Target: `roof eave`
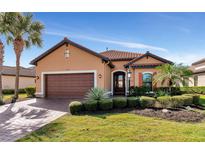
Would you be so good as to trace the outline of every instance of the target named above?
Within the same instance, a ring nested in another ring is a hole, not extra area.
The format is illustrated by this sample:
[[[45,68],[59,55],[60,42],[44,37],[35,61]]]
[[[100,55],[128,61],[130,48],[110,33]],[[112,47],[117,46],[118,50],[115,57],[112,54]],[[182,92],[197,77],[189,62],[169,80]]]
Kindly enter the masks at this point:
[[[63,40],[48,50],[40,55],[36,58],[31,61],[30,64],[32,65],[36,65],[38,61],[42,59],[46,56],[51,53],[56,49],[65,44],[70,44],[77,47],[90,53],[98,57],[107,62],[108,61],[110,61],[109,58],[108,58],[97,53],[96,52],[89,49],[85,47],[70,40],[66,38],[63,39]]]

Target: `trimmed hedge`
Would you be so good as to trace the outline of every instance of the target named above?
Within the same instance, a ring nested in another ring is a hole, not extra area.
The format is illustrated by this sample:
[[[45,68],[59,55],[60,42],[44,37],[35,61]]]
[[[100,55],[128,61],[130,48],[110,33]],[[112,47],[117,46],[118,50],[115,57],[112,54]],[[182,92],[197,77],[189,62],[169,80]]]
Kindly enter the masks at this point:
[[[111,99],[105,99],[101,100],[97,103],[99,103],[99,109],[104,110],[109,110],[113,108],[113,100]]]
[[[197,86],[193,87],[180,87],[181,92],[185,94],[185,93],[190,94],[205,94],[205,86]]]
[[[127,97],[127,106],[130,107],[135,107],[140,105],[139,100],[139,98],[137,97]]]
[[[176,108],[184,106],[191,106],[189,105],[193,104],[193,97],[191,96],[182,95],[180,96],[166,96],[158,97],[157,99],[157,103],[155,104],[159,105],[156,107],[167,108]]]
[[[200,102],[200,95],[198,94],[184,94],[184,96],[191,96],[193,100],[193,102],[192,103],[196,105],[200,105],[199,100]]]
[[[142,108],[151,107],[155,107],[155,105],[156,99],[152,97],[144,96],[143,95],[140,99],[140,105]]]
[[[125,97],[117,97],[113,98],[113,104],[115,108],[123,108],[127,106],[127,98]]]
[[[83,104],[86,111],[96,111],[98,108],[98,101],[96,100],[86,100]]]
[[[81,102],[77,101],[74,101],[69,104],[69,109],[72,115],[73,114],[79,114],[82,110],[83,112],[83,104]]]
[[[3,89],[2,92],[4,94],[14,94],[14,89]],[[25,89],[19,89],[19,93],[26,93]]]
[[[35,87],[27,87],[26,86],[25,91],[28,97],[35,97],[35,93],[36,91]]]
[[[156,107],[165,108],[171,108],[172,101],[170,96],[160,96],[162,97],[158,97],[157,100]]]

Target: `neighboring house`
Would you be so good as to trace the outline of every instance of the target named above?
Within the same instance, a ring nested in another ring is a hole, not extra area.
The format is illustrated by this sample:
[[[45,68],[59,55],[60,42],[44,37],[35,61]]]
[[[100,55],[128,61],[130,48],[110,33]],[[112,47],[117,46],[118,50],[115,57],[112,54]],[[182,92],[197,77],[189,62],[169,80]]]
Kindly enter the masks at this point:
[[[151,89],[152,89],[152,78],[153,74],[157,73],[155,67],[165,63],[173,63],[170,61],[155,55],[148,52],[144,54],[132,52],[128,52],[112,50],[101,52],[103,53],[97,53],[70,40],[66,38],[60,42],[50,49],[32,61],[31,60],[31,64],[36,65],[36,74],[37,78],[36,83],[37,96],[41,97],[58,98],[83,98],[85,94],[90,88],[94,87],[98,87],[103,88],[111,92],[115,95],[126,95],[128,92],[130,86],[140,86],[145,85]]]
[[[203,59],[202,59],[196,62],[194,62],[190,68],[193,72],[193,77],[192,80],[191,78],[192,82],[189,82],[189,86],[205,86],[205,58]]]
[[[25,68],[21,67],[20,70],[19,84],[19,88],[24,88],[30,86],[35,86],[35,71],[34,67],[30,68]],[[15,67],[7,66],[3,66],[2,79],[2,85],[3,89],[14,89],[15,87],[15,83],[16,69]]]

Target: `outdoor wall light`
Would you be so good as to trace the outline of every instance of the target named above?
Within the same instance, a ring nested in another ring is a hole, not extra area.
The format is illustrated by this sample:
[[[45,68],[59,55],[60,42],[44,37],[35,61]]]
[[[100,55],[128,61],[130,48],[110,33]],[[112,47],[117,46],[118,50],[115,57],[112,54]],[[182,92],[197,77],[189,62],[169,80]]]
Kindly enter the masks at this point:
[[[131,78],[131,71],[128,69],[127,75],[128,73],[128,78]]]
[[[97,76],[100,78],[102,78],[102,75],[100,74]]]

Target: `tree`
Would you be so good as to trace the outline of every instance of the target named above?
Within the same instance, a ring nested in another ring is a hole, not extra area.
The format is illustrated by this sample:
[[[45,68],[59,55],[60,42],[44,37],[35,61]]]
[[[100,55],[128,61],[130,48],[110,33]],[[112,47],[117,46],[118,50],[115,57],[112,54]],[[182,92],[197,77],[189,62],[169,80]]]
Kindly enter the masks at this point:
[[[157,67],[158,72],[157,74],[153,76],[153,84],[155,84],[159,83],[164,84],[166,82],[168,82],[168,84],[170,95],[172,92],[172,87],[175,86],[180,86],[182,84],[184,86],[186,82],[186,81],[190,81],[189,77],[190,78],[192,74],[191,70],[188,69],[188,66],[184,66],[181,64],[164,64],[162,65]]]
[[[7,34],[8,33],[8,29],[10,22],[11,24],[12,18],[11,18],[13,14],[14,13],[0,13],[0,37],[1,37]],[[4,45],[1,39],[0,40],[0,100],[2,101],[3,96],[2,91],[2,73],[3,69],[4,55]]]
[[[16,71],[15,90],[15,94],[13,100],[14,103],[18,98],[19,81],[20,61],[21,55],[23,51],[25,48],[29,48],[34,45],[35,46],[41,47],[42,45],[42,41],[41,37],[43,28],[44,30],[44,26],[41,22],[37,21],[33,21],[33,15],[30,13],[15,13],[14,15],[14,19],[12,25],[9,26],[9,33],[8,33],[6,38],[8,44],[12,44],[13,46],[16,57]]]

